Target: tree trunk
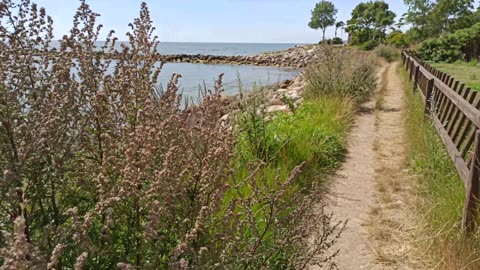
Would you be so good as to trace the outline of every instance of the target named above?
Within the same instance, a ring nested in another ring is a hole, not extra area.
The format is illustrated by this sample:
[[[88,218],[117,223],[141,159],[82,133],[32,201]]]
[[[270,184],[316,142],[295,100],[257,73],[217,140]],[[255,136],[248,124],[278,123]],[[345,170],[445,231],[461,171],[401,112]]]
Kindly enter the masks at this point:
[[[323,39],[321,40],[325,41],[325,35],[326,29],[324,29],[322,30],[323,34]]]

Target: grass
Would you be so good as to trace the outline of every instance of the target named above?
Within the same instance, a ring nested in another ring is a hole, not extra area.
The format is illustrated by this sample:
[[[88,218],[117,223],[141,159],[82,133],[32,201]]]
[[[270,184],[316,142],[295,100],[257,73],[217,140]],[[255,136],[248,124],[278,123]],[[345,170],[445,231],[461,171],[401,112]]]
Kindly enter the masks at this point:
[[[423,224],[420,225],[422,245],[431,255],[436,269],[480,269],[480,247],[478,234],[466,239],[461,231],[460,226],[465,193],[463,184],[456,170],[436,132],[430,121],[424,121],[424,106],[420,98],[412,92],[412,85],[408,81],[408,76],[405,71],[401,71],[405,84],[407,114],[405,117],[408,155],[410,166],[417,176],[420,196],[418,202],[423,218]],[[461,67],[455,65],[455,69]]]
[[[305,161],[304,172],[300,178],[303,186],[311,184],[312,178],[316,178],[324,172],[330,171],[336,168],[341,161],[345,152],[345,139],[352,122],[355,106],[353,100],[332,96],[306,102],[292,114],[280,113],[271,122],[252,124],[253,119],[248,119],[249,123],[243,125],[250,125],[240,135],[237,152],[244,164],[260,159],[267,163],[266,170],[275,170],[279,169],[282,177],[286,176],[296,166]],[[256,136],[249,135],[248,129],[255,129]]]
[[[306,72],[306,77],[308,81],[305,91],[306,98],[321,98],[332,95],[337,96],[346,96],[354,98],[358,104],[362,103],[368,100],[376,87],[376,80],[375,76],[376,66],[376,59],[369,54],[361,52],[357,52],[348,50],[337,50],[326,47],[321,61],[310,66]]]
[[[303,164],[302,170],[293,183],[284,191],[279,203],[275,208],[279,211],[278,218],[294,215],[297,211],[296,207],[304,202],[298,200],[298,196],[308,196],[313,194],[319,199],[318,193],[324,190],[327,174],[337,168],[343,159],[346,151],[346,138],[352,123],[355,110],[354,100],[331,96],[321,99],[311,100],[306,102],[291,114],[279,113],[271,120],[267,120],[254,109],[251,113],[245,112],[240,117],[239,126],[241,130],[238,137],[234,161],[234,186],[241,186],[242,195],[233,188],[226,198],[229,202],[237,200],[239,196],[256,197],[264,194],[275,194],[284,188],[283,182],[297,165]],[[270,228],[264,239],[264,248],[269,248],[282,255],[276,256],[270,262],[282,266],[278,269],[286,267],[285,257],[296,256],[297,248],[292,248],[291,244],[278,245],[275,239],[282,233]],[[269,217],[270,209],[264,209],[263,202],[257,202],[248,207],[255,209],[255,219],[250,222],[260,228],[264,228]],[[250,182],[243,182],[251,173],[251,167],[263,162],[255,176],[254,185]],[[334,242],[337,238],[333,235],[342,232],[335,229],[330,234]],[[252,186],[263,186],[260,193]],[[301,221],[301,217],[296,217],[296,221],[288,221],[293,223]],[[242,235],[250,234],[250,230],[245,230]],[[309,213],[314,213],[314,209],[309,209]],[[277,228],[284,232],[286,228]],[[319,222],[310,220],[304,222]]]
[[[382,57],[388,62],[391,62],[399,59],[400,57],[400,50],[392,46],[381,44],[374,49],[374,52],[377,56]]]
[[[476,90],[480,90],[480,65],[476,62],[472,62],[468,63],[464,62],[457,62],[455,63],[432,63],[432,65],[438,69],[451,75],[458,80]]]

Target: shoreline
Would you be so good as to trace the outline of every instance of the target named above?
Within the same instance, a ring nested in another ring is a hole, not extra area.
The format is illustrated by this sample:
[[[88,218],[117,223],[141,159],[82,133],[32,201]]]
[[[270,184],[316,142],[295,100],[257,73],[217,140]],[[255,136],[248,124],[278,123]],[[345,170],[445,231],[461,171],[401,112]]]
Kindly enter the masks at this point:
[[[267,52],[249,56],[239,55],[209,55],[197,54],[195,55],[183,54],[163,55],[158,53],[155,57],[158,62],[171,63],[182,63],[205,64],[218,64],[241,65],[266,66],[288,68],[304,68],[311,62],[318,59],[318,55],[322,50],[321,46],[303,45],[298,45],[295,47],[284,50],[273,52]],[[115,51],[111,53],[97,52],[97,54],[104,58],[111,59],[116,59],[121,57],[125,57],[121,51]],[[47,52],[49,54],[54,54],[59,53],[55,48]],[[41,51],[37,52],[33,52],[32,56],[39,54],[43,54],[46,52]]]
[[[321,48],[302,45],[282,51],[261,53],[256,55],[249,56],[235,55],[231,56],[213,55],[204,55],[200,54],[194,55],[183,54],[165,55],[159,55],[157,60],[168,63],[183,63],[206,64],[219,64],[242,65],[267,66],[289,68],[304,68],[312,61],[316,59],[316,55],[321,49]]]

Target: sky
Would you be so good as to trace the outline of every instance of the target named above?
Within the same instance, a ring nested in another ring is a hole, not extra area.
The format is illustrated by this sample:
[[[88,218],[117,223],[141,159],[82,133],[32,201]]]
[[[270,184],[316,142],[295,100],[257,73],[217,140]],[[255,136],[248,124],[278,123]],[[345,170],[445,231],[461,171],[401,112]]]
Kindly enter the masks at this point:
[[[307,26],[310,19],[312,9],[319,0],[144,0],[148,6],[160,40],[166,42],[234,42],[257,43],[317,43],[321,38],[321,31],[315,31]],[[138,16],[141,0],[86,0],[94,12],[101,14],[98,22],[104,25],[103,38],[109,29],[114,29],[119,40],[125,40],[125,34],[128,30],[128,23]],[[72,18],[80,2],[76,0],[32,0],[47,9],[47,13],[54,19],[55,38],[59,39],[68,32],[72,24]],[[351,11],[362,0],[332,0],[338,10],[337,21],[347,21],[350,17]],[[402,0],[386,0],[390,5],[390,9],[396,13],[398,18],[407,11]],[[334,28],[327,29],[327,37],[334,37]],[[346,33],[342,37],[347,38]]]

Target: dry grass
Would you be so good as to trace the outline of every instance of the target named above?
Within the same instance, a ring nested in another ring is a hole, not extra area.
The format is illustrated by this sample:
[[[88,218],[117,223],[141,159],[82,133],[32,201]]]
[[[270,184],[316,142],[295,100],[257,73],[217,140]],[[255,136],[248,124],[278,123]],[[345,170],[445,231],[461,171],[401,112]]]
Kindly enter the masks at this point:
[[[376,86],[375,73],[377,61],[371,54],[342,49],[333,49],[329,47],[324,48],[321,61],[312,64],[306,71],[306,77],[308,81],[306,88],[306,98],[317,98],[330,95],[340,95],[354,98],[359,104],[367,101],[373,93]]]
[[[407,167],[405,154],[402,121],[403,114],[400,110],[402,104],[401,95],[395,94],[398,89],[393,88],[397,82],[392,81],[393,65],[383,73],[383,84],[378,94],[379,100],[376,105],[377,137],[375,143],[375,149],[378,163],[375,170],[376,180],[377,202],[370,212],[369,230],[372,242],[371,246],[377,263],[383,267],[407,269],[423,269],[424,265],[422,256],[416,256],[417,246],[415,239],[416,235],[416,221],[415,200],[417,195],[415,191],[415,180],[405,168]]]

